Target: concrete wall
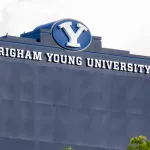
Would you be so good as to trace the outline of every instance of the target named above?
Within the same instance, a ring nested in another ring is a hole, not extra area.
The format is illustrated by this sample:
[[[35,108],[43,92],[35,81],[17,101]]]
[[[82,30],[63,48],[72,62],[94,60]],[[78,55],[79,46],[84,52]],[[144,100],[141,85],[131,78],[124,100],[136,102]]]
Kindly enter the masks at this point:
[[[0,143],[0,149],[5,150],[60,150],[64,147],[71,146],[77,150],[101,150],[126,149],[129,141],[130,137],[142,134],[150,138],[150,133],[148,129],[150,125],[150,75],[126,72],[121,72],[117,71],[92,68],[88,68],[84,66],[71,66],[63,64],[49,63],[44,60],[40,61],[36,61],[13,58],[5,57],[0,56],[0,61]],[[77,53],[73,53],[62,50],[56,46],[45,46],[37,42],[27,39],[25,41],[20,38],[13,40],[13,36],[12,38],[0,38],[0,45],[4,47],[17,48],[47,52],[62,54],[81,56],[84,58],[88,57],[130,62],[135,63],[141,63],[150,65],[150,57],[132,56],[126,52],[117,52],[110,49],[106,49],[93,45],[93,49],[100,50],[100,53],[81,52]]]

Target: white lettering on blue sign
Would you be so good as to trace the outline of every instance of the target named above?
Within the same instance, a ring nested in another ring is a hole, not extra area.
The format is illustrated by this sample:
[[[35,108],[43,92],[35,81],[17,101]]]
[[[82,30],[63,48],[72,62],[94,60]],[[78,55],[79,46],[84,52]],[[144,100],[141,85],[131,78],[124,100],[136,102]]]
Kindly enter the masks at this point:
[[[80,43],[77,42],[79,41],[77,41],[82,32],[89,30],[83,25],[79,23],[77,23],[78,31],[77,29],[76,33],[74,32],[71,26],[72,24],[72,22],[65,22],[61,24],[60,23],[59,28],[64,29],[64,31],[68,37],[69,38],[69,42],[67,42],[67,46],[72,47],[81,47]]]

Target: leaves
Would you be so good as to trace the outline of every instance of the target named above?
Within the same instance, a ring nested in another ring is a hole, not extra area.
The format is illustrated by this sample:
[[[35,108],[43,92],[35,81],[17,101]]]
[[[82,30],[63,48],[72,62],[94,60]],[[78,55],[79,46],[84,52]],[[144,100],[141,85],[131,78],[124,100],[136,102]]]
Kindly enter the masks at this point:
[[[135,137],[130,139],[130,143],[128,147],[127,146],[127,150],[150,150],[150,140],[147,140],[146,136],[145,136],[139,135],[141,136]],[[64,148],[61,150],[75,150],[73,148],[69,147],[68,148]]]
[[[148,140],[147,139],[145,136],[139,135],[141,136],[135,137],[130,139],[130,144],[127,149],[128,150],[150,150],[150,141]]]
[[[63,148],[63,150],[75,150],[73,148],[69,147],[67,148]]]

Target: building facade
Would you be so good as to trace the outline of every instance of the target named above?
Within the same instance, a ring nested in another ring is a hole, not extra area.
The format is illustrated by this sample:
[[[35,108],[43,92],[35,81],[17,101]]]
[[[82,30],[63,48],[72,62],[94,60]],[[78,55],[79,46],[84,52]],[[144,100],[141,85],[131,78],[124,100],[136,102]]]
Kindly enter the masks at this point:
[[[102,48],[101,37],[92,36],[87,27],[82,23],[78,21],[70,19],[66,19],[39,26],[30,32],[22,34],[18,37],[10,36],[7,35],[0,38],[0,131],[0,149],[5,150],[60,150],[64,147],[72,146],[76,150],[121,150],[126,149],[130,138],[139,135],[144,135],[150,138],[150,133],[148,129],[150,125],[150,57],[140,56],[130,54],[129,51],[124,51],[106,48]]]

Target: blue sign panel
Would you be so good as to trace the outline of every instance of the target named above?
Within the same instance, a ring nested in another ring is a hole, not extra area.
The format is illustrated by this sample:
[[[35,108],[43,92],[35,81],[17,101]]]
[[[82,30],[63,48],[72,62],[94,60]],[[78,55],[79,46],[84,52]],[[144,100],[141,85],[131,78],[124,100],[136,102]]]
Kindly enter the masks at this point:
[[[70,19],[64,19],[59,21],[54,24],[51,30],[52,30],[52,35],[55,42],[60,46],[65,49],[73,51],[78,51],[86,49],[90,44],[92,39],[91,33],[90,32],[88,28],[82,23],[78,21]]]

